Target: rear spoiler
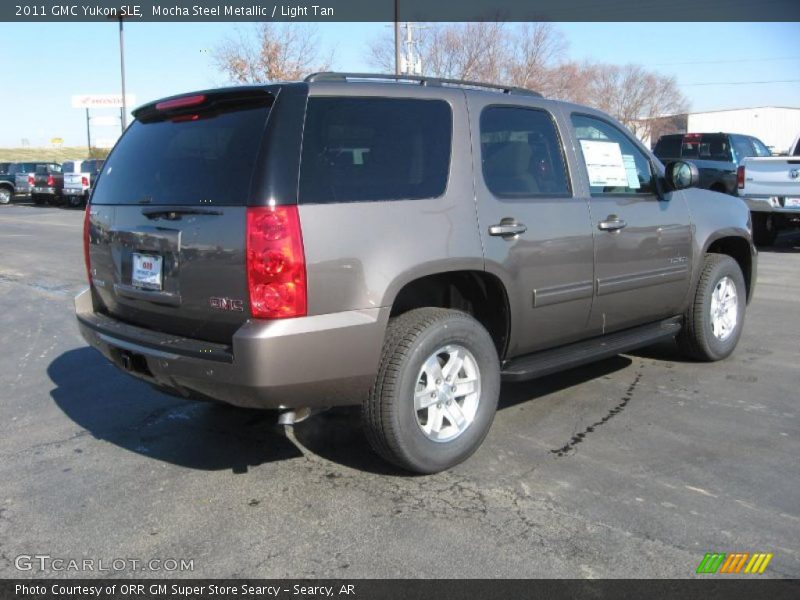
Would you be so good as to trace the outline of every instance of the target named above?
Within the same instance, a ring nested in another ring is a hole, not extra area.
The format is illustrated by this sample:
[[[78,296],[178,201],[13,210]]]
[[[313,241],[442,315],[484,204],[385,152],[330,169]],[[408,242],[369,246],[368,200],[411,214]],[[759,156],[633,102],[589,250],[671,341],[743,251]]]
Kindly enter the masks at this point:
[[[233,110],[239,110],[261,106],[269,106],[275,98],[276,87],[272,86],[247,86],[239,87],[202,91],[168,97],[141,106],[134,110],[132,114],[137,119],[143,122],[150,122],[171,119],[189,120],[201,116],[206,117]]]

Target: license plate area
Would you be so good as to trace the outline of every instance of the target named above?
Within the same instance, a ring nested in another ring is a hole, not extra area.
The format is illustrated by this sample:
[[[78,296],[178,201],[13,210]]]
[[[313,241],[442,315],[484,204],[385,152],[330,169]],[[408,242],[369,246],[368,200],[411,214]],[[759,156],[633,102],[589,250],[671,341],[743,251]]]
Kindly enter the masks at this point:
[[[157,255],[132,252],[132,266],[131,285],[136,288],[147,290],[160,291],[163,289],[163,258]]]
[[[784,205],[785,207],[796,208],[800,208],[800,197],[786,197],[785,200]]]

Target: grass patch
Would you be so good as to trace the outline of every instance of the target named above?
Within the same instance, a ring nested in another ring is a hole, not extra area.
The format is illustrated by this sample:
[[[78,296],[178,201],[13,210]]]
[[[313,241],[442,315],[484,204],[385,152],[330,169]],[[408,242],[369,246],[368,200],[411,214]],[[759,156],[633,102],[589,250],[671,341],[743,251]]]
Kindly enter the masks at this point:
[[[106,149],[93,148],[91,157],[86,146],[81,146],[77,147],[62,147],[58,148],[54,147],[34,148],[30,147],[20,148],[0,148],[0,162],[24,162],[45,161],[60,162],[73,159],[100,158],[106,157],[109,151]]]

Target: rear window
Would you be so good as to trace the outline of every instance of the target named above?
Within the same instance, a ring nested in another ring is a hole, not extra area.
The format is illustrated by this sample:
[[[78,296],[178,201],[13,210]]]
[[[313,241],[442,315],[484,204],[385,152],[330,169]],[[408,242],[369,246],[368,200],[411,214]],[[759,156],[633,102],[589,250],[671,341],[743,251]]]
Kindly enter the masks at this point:
[[[71,161],[67,161],[69,162],[64,162],[62,165],[62,172],[65,173],[74,173],[75,171],[75,167],[76,163]]]
[[[653,150],[654,154],[660,159],[680,158],[681,154],[681,148],[682,136],[663,136],[658,140],[654,149]]]
[[[346,97],[338,98],[319,97],[309,98],[304,133],[301,165],[299,195],[301,203],[322,203],[434,198],[442,195],[446,188],[450,161],[452,130],[452,114],[450,106],[442,100]]]
[[[35,168],[35,173],[41,175],[55,173],[61,173],[61,165],[53,164],[38,164]]]
[[[269,111],[268,106],[247,104],[246,108],[170,120],[159,120],[144,122],[138,119],[132,123],[106,161],[92,198],[93,204],[106,204],[247,205],[251,182]]]
[[[84,173],[88,173],[92,174],[95,173],[101,169],[104,161],[92,159],[93,160],[88,160],[82,161],[81,165],[80,172]]]
[[[683,137],[681,158],[691,158],[703,160],[722,161],[731,161],[732,157],[730,143],[727,136],[723,134],[689,134]]]

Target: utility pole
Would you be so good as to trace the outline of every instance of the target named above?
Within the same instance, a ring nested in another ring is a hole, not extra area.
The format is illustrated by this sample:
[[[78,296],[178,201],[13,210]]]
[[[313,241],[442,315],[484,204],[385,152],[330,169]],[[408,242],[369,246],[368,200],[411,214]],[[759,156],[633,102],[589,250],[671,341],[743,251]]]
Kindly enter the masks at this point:
[[[399,11],[398,6],[399,0],[394,0],[394,31],[395,53],[395,75],[401,75],[401,51],[400,32]]]
[[[89,152],[88,156],[91,157],[91,143],[90,120],[90,112],[88,107],[86,107],[86,113],[87,135],[87,142],[88,152]]]
[[[119,17],[119,35],[120,57],[121,77],[122,97],[121,120],[121,128],[123,134],[127,124],[127,110],[126,97],[125,76],[124,53],[124,41],[123,18],[121,14]]]

